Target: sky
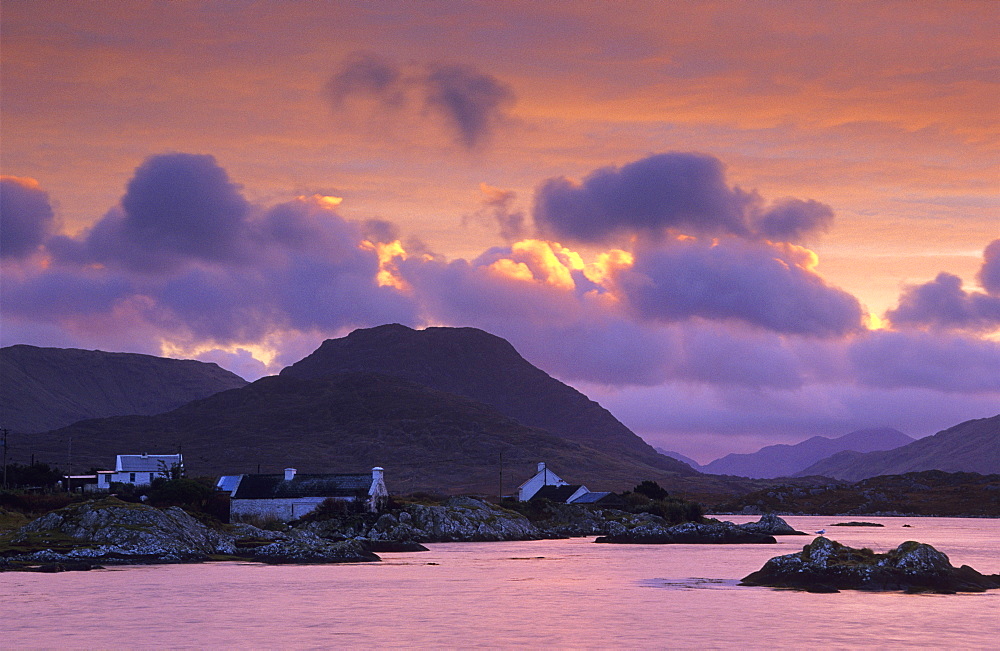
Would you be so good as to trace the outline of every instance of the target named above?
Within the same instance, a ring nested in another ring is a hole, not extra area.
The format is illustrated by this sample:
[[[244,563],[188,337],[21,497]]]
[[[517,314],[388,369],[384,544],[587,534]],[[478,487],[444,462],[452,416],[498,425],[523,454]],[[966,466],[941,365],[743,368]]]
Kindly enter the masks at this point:
[[[504,2],[94,2],[1,0],[0,343],[145,353],[215,362],[249,380],[275,373],[332,337],[383,323],[479,327],[509,340],[529,361],[600,402],[647,441],[705,462],[727,453],[888,425],[919,438],[966,420],[1000,414],[1000,4],[993,2]]]

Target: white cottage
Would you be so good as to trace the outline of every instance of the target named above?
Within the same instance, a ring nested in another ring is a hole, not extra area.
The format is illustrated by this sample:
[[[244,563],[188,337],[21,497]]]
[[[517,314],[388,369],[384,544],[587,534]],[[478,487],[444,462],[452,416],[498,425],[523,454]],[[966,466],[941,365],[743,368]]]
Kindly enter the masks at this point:
[[[230,509],[231,521],[239,521],[243,516],[272,517],[286,521],[298,518],[313,510],[325,500],[354,501],[363,500],[367,502],[367,509],[372,512],[378,511],[388,501],[388,492],[385,485],[383,468],[375,466],[370,473],[354,474],[313,474],[299,473],[293,468],[286,468],[283,474],[250,474],[222,476],[216,486],[230,493]]]
[[[567,486],[568,484],[547,467],[545,462],[539,462],[537,466],[537,473],[532,477],[520,485],[518,489],[518,501],[528,501],[540,490],[546,486]]]
[[[521,485],[518,490],[518,501],[528,501],[534,499],[545,499],[555,502],[571,504],[580,504],[604,506],[615,506],[616,498],[612,492],[593,492],[583,485],[572,485],[563,480],[548,468],[544,462],[540,462],[537,467],[537,473]]]
[[[137,455],[116,455],[115,471],[98,473],[98,490],[107,490],[112,482],[117,482],[135,485],[150,485],[156,477],[171,478],[177,472],[183,473],[183,457],[181,453],[170,455],[141,454]]]

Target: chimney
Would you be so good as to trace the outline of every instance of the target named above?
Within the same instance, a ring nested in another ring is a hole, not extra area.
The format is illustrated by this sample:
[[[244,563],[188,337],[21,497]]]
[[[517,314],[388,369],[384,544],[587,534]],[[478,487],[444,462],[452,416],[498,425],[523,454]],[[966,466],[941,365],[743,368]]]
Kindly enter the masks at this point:
[[[372,475],[373,483],[377,483],[383,480],[384,472],[384,468],[376,466],[372,468]]]
[[[546,463],[544,462],[539,462],[537,466],[537,472],[541,473],[541,472],[545,471],[546,467]]]
[[[284,471],[284,481],[290,481],[293,479],[297,472],[295,468],[286,468]]]

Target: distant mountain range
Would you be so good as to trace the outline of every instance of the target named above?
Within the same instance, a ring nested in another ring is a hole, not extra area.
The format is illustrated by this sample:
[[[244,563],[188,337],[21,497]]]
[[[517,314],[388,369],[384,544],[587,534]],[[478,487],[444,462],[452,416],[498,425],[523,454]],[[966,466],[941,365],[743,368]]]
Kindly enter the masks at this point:
[[[81,419],[119,415],[160,413],[224,390],[246,386],[245,380],[213,363],[163,358],[148,355],[14,345],[0,349],[0,425],[16,432],[41,432],[68,425]]]
[[[948,472],[975,472],[983,474],[1000,473],[1000,414],[992,417],[967,421],[928,437],[923,438],[893,450],[863,453],[855,452],[842,452],[820,461],[799,472],[798,476],[819,475],[851,481],[856,481],[881,475],[893,475],[926,470],[940,470]]]
[[[891,428],[861,429],[837,438],[815,436],[794,445],[780,444],[767,446],[754,453],[742,454],[730,454],[698,468],[701,472],[723,475],[732,475],[754,478],[771,478],[794,475],[815,463],[834,454],[847,450],[861,452],[893,449],[914,442],[913,438]]]

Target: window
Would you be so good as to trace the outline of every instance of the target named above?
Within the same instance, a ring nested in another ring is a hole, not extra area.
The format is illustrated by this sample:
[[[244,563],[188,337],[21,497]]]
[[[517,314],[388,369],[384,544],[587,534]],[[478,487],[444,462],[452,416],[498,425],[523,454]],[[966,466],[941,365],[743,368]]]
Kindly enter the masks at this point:
[[[136,480],[136,473],[132,472],[129,477],[129,482],[134,484]]]

